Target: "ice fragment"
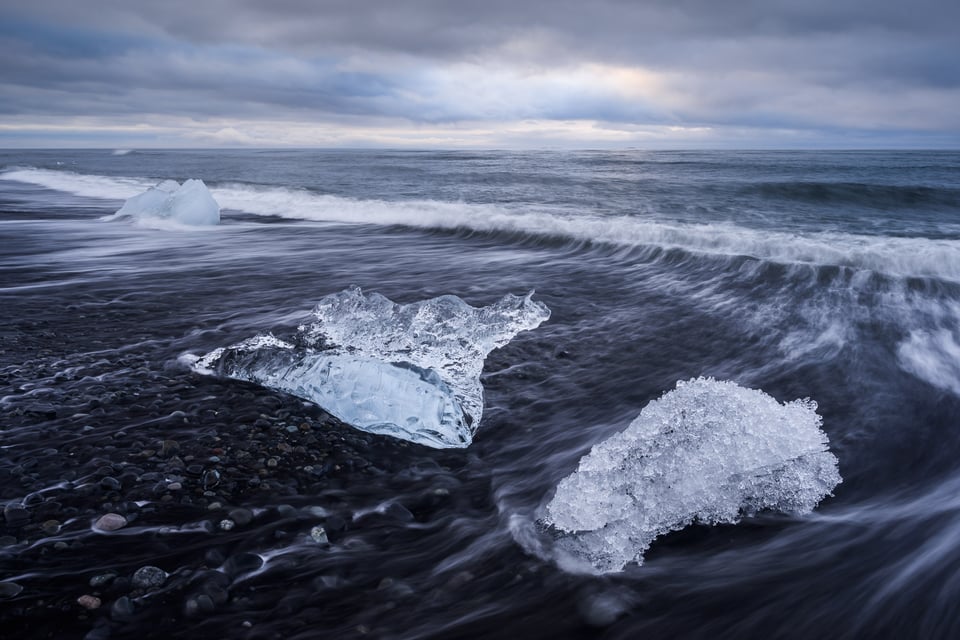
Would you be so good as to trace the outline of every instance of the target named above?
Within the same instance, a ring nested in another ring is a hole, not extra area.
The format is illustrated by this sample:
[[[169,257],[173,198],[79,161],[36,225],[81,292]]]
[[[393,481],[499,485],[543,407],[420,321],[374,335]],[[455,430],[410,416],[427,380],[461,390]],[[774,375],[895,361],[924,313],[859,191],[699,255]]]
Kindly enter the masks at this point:
[[[558,535],[557,546],[562,555],[587,562],[600,572],[620,571],[629,562],[643,563],[643,554],[656,537],[691,524],[735,523],[744,515],[768,509],[797,514],[808,513],[841,482],[836,459],[830,451],[814,402],[807,399],[782,404],[761,391],[743,388],[732,382],[701,378],[677,383],[676,389],[649,403],[624,431],[594,446],[580,461],[578,469],[560,482],[542,520]]]
[[[113,217],[130,217],[137,220],[147,221],[154,220],[167,220],[186,225],[217,225],[220,219],[220,207],[202,180],[190,179],[181,185],[173,180],[164,181],[141,194],[131,197]]]
[[[449,295],[405,305],[397,304],[377,293],[365,295],[356,287],[323,298],[314,310],[316,322],[302,327],[293,343],[262,334],[234,345],[215,350],[193,362],[195,370],[254,382],[316,402],[333,415],[362,430],[396,437],[437,448],[468,447],[483,415],[483,393],[480,376],[487,353],[508,343],[519,332],[537,327],[551,315],[546,306],[531,299],[532,293],[524,297],[508,295],[495,304],[475,309],[456,296]]]

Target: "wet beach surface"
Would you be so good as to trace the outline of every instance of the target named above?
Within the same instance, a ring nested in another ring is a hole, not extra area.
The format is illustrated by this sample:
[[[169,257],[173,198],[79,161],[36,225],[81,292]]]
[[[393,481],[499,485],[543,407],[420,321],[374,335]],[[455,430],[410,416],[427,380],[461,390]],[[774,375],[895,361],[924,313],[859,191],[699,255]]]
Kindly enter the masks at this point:
[[[33,166],[37,182],[0,180],[0,638],[576,638],[957,637],[960,625],[953,603],[960,594],[960,478],[956,463],[960,406],[960,292],[955,154],[530,154],[281,153],[39,152],[32,157],[5,156],[5,167]],[[566,572],[544,550],[551,536],[536,524],[544,505],[591,447],[625,429],[647,403],[684,381],[701,375],[730,380],[782,400],[814,399],[844,482],[807,517],[764,512],[731,526],[693,526],[657,539],[638,566],[601,577]],[[477,308],[529,290],[552,311],[549,321],[491,353],[483,368],[484,416],[473,443],[464,450],[436,450],[351,429],[304,400],[252,384],[196,374],[183,360],[267,331],[289,340],[320,298],[355,284],[404,304],[453,293]],[[226,201],[220,226],[164,231],[101,218],[117,211],[131,185],[201,176]]]

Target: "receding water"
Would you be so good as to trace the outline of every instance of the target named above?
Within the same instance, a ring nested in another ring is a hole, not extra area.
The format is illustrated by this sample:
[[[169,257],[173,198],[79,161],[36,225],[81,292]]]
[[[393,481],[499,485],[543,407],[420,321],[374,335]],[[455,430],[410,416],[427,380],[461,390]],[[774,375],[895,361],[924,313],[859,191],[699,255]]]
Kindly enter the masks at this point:
[[[949,638],[959,636],[960,478],[955,460],[960,434],[960,154],[944,152],[339,152],[9,151],[0,153],[0,472],[0,628],[4,637],[172,638],[456,637]],[[559,484],[594,446],[627,428],[644,406],[681,382],[703,375],[761,390],[780,402],[812,398],[843,481],[810,515],[763,511],[736,524],[696,525],[655,539],[640,565],[601,576],[566,571],[539,550],[553,535],[537,523]],[[483,418],[468,448],[439,450],[350,429],[301,398],[247,382],[196,374],[184,360],[265,333],[292,340],[320,299],[354,285],[403,305],[452,294],[477,309],[529,291],[550,310],[550,319],[490,353],[483,367]],[[130,197],[161,181],[203,179],[222,208],[219,226],[156,228],[127,220],[105,220]],[[95,525],[106,512],[124,516],[127,524],[111,532]],[[165,572],[158,585],[145,582],[145,565]],[[93,609],[77,603],[82,595],[100,599]]]

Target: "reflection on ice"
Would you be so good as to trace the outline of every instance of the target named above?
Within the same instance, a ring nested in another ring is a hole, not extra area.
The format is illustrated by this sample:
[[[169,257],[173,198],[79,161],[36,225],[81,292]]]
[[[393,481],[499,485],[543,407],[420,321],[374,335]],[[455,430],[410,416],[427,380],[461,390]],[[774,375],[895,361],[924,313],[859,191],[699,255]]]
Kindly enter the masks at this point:
[[[800,400],[782,404],[760,391],[743,388],[732,382],[703,378],[677,383],[676,389],[649,403],[626,430],[593,447],[592,451],[581,459],[578,469],[560,482],[555,495],[547,505],[543,521],[555,530],[560,563],[571,567],[585,561],[589,567],[602,572],[620,571],[630,561],[642,563],[644,553],[655,538],[693,523],[712,524],[737,522],[742,515],[769,509],[796,514],[809,513],[841,480],[834,455],[828,451],[828,445],[814,401]]]
[[[482,417],[483,395],[480,376],[486,356],[492,350],[508,343],[518,332],[537,327],[551,315],[546,306],[530,298],[508,295],[489,307],[474,308],[455,296],[446,296],[401,306],[378,294],[365,295],[357,287],[323,298],[314,311],[316,323],[301,327],[294,344],[264,334],[210,353],[194,362],[195,370],[254,382],[311,400],[348,424],[370,432],[389,435],[438,448],[468,447]]]

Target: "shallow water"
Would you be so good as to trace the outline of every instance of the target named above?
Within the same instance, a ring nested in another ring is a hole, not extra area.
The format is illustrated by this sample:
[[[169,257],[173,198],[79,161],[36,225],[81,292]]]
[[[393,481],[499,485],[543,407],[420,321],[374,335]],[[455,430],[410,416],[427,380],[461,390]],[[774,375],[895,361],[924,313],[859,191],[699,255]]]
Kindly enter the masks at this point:
[[[956,456],[960,410],[960,155],[953,153],[684,153],[140,152],[44,152],[0,153],[0,448],[0,502],[9,504],[0,556],[0,579],[24,589],[0,602],[0,620],[11,637],[315,637],[326,634],[399,637],[901,637],[950,638],[960,633],[957,613],[960,518]],[[844,483],[813,514],[801,517],[765,513],[731,526],[695,527],[655,540],[642,566],[602,577],[569,574],[534,552],[543,533],[533,524],[555,488],[593,445],[624,429],[647,403],[683,380],[702,375],[733,381],[783,400],[815,399]],[[353,431],[297,399],[246,383],[198,377],[179,359],[270,331],[291,336],[320,298],[352,284],[405,304],[450,293],[477,307],[532,290],[552,310],[549,321],[490,354],[484,367],[484,419],[468,449],[439,451]],[[203,178],[223,208],[219,227],[155,229],[122,221],[101,221],[131,196],[164,179]],[[138,590],[130,579],[145,564],[170,573],[160,589]],[[98,516],[111,511],[129,516],[129,525],[108,535],[91,529]],[[219,524],[237,507],[250,511],[250,521],[225,531]],[[75,602],[83,594],[99,596],[102,606],[89,612]],[[316,525],[325,526],[328,545],[309,537]],[[118,577],[96,588],[89,579],[112,572]]]

